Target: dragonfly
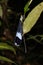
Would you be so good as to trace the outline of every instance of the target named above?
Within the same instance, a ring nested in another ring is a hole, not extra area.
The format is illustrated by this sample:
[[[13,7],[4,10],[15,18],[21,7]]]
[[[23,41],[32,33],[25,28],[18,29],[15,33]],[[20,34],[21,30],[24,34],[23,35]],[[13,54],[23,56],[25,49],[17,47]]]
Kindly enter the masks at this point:
[[[23,33],[23,23],[24,15],[21,15],[20,18],[17,30],[15,40],[15,44],[14,42],[15,46],[19,47],[22,42],[23,38],[24,40]],[[25,53],[27,52],[27,51],[25,42],[24,41]]]

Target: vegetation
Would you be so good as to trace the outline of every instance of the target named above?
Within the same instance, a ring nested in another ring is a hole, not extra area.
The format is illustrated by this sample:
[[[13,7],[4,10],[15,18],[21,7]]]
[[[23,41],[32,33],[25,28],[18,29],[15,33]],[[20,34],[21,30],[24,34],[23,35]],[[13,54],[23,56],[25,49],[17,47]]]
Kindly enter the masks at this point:
[[[42,1],[39,3],[33,8],[32,7],[32,10],[30,6],[33,6],[30,4],[33,4],[31,3],[35,1],[31,0],[28,0],[27,3],[26,2],[24,6],[20,8],[20,7],[15,7],[17,6],[13,7],[12,4],[9,3],[10,0],[0,0],[0,65],[14,65],[12,64],[17,65],[43,65],[41,60],[43,59],[43,30],[42,32],[43,28],[43,27],[42,23],[40,26],[39,24],[41,23],[38,23],[38,19],[39,21],[41,14],[42,16],[43,10],[43,2]],[[21,47],[17,47],[14,45],[15,37],[16,32],[19,20],[19,19],[21,15],[24,15],[23,28],[23,40],[21,45],[19,46]],[[21,10],[23,7],[23,11]],[[40,31],[40,32],[37,31],[41,30]],[[11,8],[10,6],[11,4]],[[29,10],[31,9],[31,11]],[[36,25],[37,23],[37,27]],[[23,3],[24,5],[24,2]],[[19,10],[20,9],[20,12]]]

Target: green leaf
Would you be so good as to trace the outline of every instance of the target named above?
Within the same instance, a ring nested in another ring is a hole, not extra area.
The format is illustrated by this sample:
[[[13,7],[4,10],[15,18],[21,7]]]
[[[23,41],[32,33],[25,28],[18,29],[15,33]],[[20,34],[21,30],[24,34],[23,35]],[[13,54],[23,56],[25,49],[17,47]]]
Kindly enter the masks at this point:
[[[2,18],[2,7],[0,5],[0,15]]]
[[[28,15],[24,21],[23,26],[23,34],[24,34],[30,31],[34,25],[35,25],[41,14],[43,10],[43,2],[42,2],[38,4]]]
[[[9,50],[13,52],[14,52],[15,55],[16,53],[16,52],[14,48],[10,45],[9,45],[6,43],[4,43],[0,42],[0,50]]]
[[[24,9],[24,14],[30,9],[28,8],[32,1],[33,0],[29,0],[25,6]]]
[[[12,63],[17,64],[15,62],[5,57],[1,56],[0,55],[0,60]]]

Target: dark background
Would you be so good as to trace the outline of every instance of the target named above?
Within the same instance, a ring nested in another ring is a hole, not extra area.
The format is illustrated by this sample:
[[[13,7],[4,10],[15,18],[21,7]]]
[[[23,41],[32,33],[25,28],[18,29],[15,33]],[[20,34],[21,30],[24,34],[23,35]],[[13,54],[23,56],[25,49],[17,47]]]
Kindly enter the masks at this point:
[[[12,1],[9,0],[8,3],[9,8],[13,11],[17,12],[19,14],[19,13],[23,13],[24,11],[23,11],[23,8],[24,8],[25,4],[28,2],[28,0],[12,0]],[[31,35],[36,35],[36,34],[43,34],[43,12],[41,14],[40,18],[38,19],[37,23],[34,26],[32,29],[28,34],[31,34]],[[38,5],[40,2],[42,2],[43,0],[33,0],[30,6],[29,6],[30,10],[26,13],[26,17],[28,14],[35,6]],[[10,20],[10,23],[9,24],[11,23],[15,24],[16,22],[19,22],[19,18],[21,17],[19,16],[16,18],[17,19],[17,21],[15,21],[14,14],[11,15],[11,18],[9,19]],[[12,30],[14,30],[14,27],[12,25],[11,28]],[[15,27],[15,28],[17,28]],[[11,20],[10,19],[11,19]],[[15,22],[14,22],[15,21]],[[18,23],[17,23],[18,24]],[[12,28],[13,27],[13,28]],[[26,35],[27,35],[27,34]]]
[[[30,62],[30,63],[32,62],[33,63],[33,65],[43,65],[43,44],[40,44],[34,40],[29,40],[28,41],[26,40],[27,51],[28,51],[27,54],[25,58],[24,61],[26,61],[26,64],[27,62]],[[14,11],[14,12],[19,14],[19,13],[22,13],[23,14],[24,12],[23,9],[28,0],[10,0],[8,1],[8,8],[10,8],[11,10]],[[34,25],[34,27],[31,29],[31,31],[26,34],[25,34],[25,39],[27,39],[29,37],[29,35],[38,35],[38,34],[43,34],[43,12],[41,14],[36,24]],[[15,35],[19,21],[20,15],[17,15],[17,17],[16,17],[16,14],[11,13],[9,14],[8,21],[10,27],[9,28],[11,32],[14,37]],[[33,2],[31,3],[31,5],[29,6],[30,7],[30,10],[26,13],[26,17],[28,14],[35,6],[38,5],[39,3],[42,2],[43,0],[33,0]],[[0,35],[2,35],[2,32],[3,32],[3,26],[5,27],[7,27],[7,26],[5,26],[6,24],[4,22],[1,18],[0,19],[3,23],[2,27],[1,27],[1,31],[0,32],[1,32],[1,34]],[[22,52],[20,51],[18,55],[20,55],[21,54],[22,55]],[[8,57],[9,57],[10,53],[8,53]],[[31,47],[35,47],[32,49]],[[7,51],[6,51],[6,54],[7,54]],[[12,53],[10,57],[12,56]],[[39,64],[37,64],[37,61]],[[21,50],[23,50],[23,48]],[[34,64],[35,62],[36,64]],[[11,25],[11,24],[13,24]],[[4,55],[2,54],[2,55]],[[23,56],[25,56],[23,55]],[[40,56],[40,55],[42,55]],[[32,61],[30,62],[30,61]],[[42,43],[43,43],[43,42]],[[30,48],[31,48],[31,49]],[[19,51],[19,50],[18,51]],[[25,53],[24,53],[25,54]],[[7,55],[6,55],[7,56]],[[26,60],[25,60],[26,59]],[[24,63],[25,63],[25,62]],[[5,64],[4,64],[5,65]],[[8,64],[7,65],[8,65]]]

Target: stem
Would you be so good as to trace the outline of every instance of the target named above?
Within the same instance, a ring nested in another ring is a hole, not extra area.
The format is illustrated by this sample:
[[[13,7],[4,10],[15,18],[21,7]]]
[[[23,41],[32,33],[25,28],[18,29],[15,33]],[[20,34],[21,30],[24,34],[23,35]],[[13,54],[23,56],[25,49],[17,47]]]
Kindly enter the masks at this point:
[[[24,47],[25,51],[26,54],[27,52],[27,50],[25,41],[25,37],[23,36],[24,45],[25,49]]]
[[[10,27],[8,25],[7,14],[7,0],[2,0],[1,3],[3,13],[2,18],[5,23],[6,23],[7,27]]]
[[[23,38],[24,46],[25,53],[27,53],[27,50],[25,40],[25,36],[23,34]],[[23,30],[23,21],[22,23],[22,30]],[[25,19],[25,15],[22,16],[24,16],[23,19],[24,20]],[[22,31],[22,32],[23,32],[23,31]]]

